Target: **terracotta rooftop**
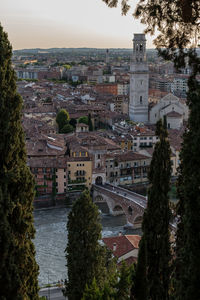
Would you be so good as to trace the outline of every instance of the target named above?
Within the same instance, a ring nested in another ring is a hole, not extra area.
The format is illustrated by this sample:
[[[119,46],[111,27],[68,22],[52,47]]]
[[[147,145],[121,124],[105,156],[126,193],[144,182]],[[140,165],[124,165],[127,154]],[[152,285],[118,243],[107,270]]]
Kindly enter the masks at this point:
[[[27,162],[28,165],[33,168],[37,167],[40,168],[46,167],[55,168],[66,168],[67,166],[67,159],[65,158],[29,158]]]
[[[125,161],[140,160],[144,159],[148,159],[149,157],[145,155],[138,153],[139,152],[127,151],[129,152],[125,152],[121,154],[117,154],[113,155],[114,154],[109,154],[105,157],[110,158],[111,158],[115,159],[120,162]]]
[[[122,236],[109,237],[103,238],[103,241],[106,245],[113,253],[117,258],[119,258],[125,254],[135,249],[138,249],[139,247],[139,242],[141,238],[140,236],[136,235],[120,235]]]

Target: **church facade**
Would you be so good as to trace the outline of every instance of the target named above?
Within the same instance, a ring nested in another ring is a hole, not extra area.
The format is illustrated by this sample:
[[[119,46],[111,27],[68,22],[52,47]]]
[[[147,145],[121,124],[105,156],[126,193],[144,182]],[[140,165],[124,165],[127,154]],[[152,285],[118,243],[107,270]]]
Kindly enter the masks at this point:
[[[149,123],[154,124],[160,119],[166,116],[167,120],[167,125],[168,129],[176,129],[180,128],[183,124],[183,121],[187,121],[188,117],[188,106],[184,103],[181,102],[179,98],[174,95],[170,93],[169,93],[160,100],[156,105],[152,107],[149,113]]]

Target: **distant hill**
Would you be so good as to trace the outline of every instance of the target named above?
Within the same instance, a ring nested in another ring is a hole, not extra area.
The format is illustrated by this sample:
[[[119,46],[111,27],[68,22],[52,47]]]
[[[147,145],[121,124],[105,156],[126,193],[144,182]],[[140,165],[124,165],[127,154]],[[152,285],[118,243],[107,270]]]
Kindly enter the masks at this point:
[[[100,48],[89,48],[83,47],[81,48],[57,48],[41,49],[43,48],[26,49],[14,50],[13,53],[17,55],[31,54],[47,53],[51,54],[52,53],[58,54],[56,53],[66,53],[75,52],[79,53],[84,52],[92,52],[105,53],[106,49]],[[119,53],[124,52],[129,52],[133,49],[123,48],[110,48],[109,51],[112,52],[116,53],[119,52]],[[147,53],[149,51],[157,52],[156,51],[155,49],[147,49]]]

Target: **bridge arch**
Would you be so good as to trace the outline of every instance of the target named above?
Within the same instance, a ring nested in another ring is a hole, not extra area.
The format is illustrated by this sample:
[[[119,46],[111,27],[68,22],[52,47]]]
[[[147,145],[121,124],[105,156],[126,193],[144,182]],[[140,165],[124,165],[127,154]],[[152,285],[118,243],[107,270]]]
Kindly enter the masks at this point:
[[[121,205],[120,204],[116,204],[118,205],[115,205],[113,209],[113,213],[114,215],[118,215],[125,214],[125,213]]]
[[[133,209],[130,205],[128,208],[128,214],[131,215],[133,214]]]
[[[101,176],[97,176],[99,177],[96,177],[95,182],[96,185],[102,185],[103,183],[103,178]]]
[[[108,214],[110,213],[110,209],[107,202],[103,197],[102,195],[98,195],[94,198],[94,202],[102,213]]]
[[[139,215],[135,217],[134,222],[134,228],[141,228],[142,226],[143,216],[141,215]]]

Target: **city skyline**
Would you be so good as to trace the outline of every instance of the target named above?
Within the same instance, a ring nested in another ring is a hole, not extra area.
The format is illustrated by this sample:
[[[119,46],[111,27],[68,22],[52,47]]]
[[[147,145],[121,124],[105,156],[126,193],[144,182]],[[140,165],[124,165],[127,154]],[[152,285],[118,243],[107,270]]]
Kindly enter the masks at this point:
[[[62,0],[58,0],[57,2],[44,0],[40,2],[36,0],[33,2],[28,2],[24,0],[20,0],[14,3],[9,0],[1,0],[1,4],[0,21],[2,25],[7,33],[14,50],[27,48],[62,48],[79,48],[83,47],[94,48],[132,48],[132,39],[134,33],[142,33],[145,27],[141,24],[139,20],[133,20],[132,11],[126,16],[121,16],[121,11],[120,7],[111,9],[107,7],[105,3],[101,0],[86,0],[82,1],[76,0],[72,1]],[[154,39],[147,34],[147,48],[154,48],[152,41]]]

